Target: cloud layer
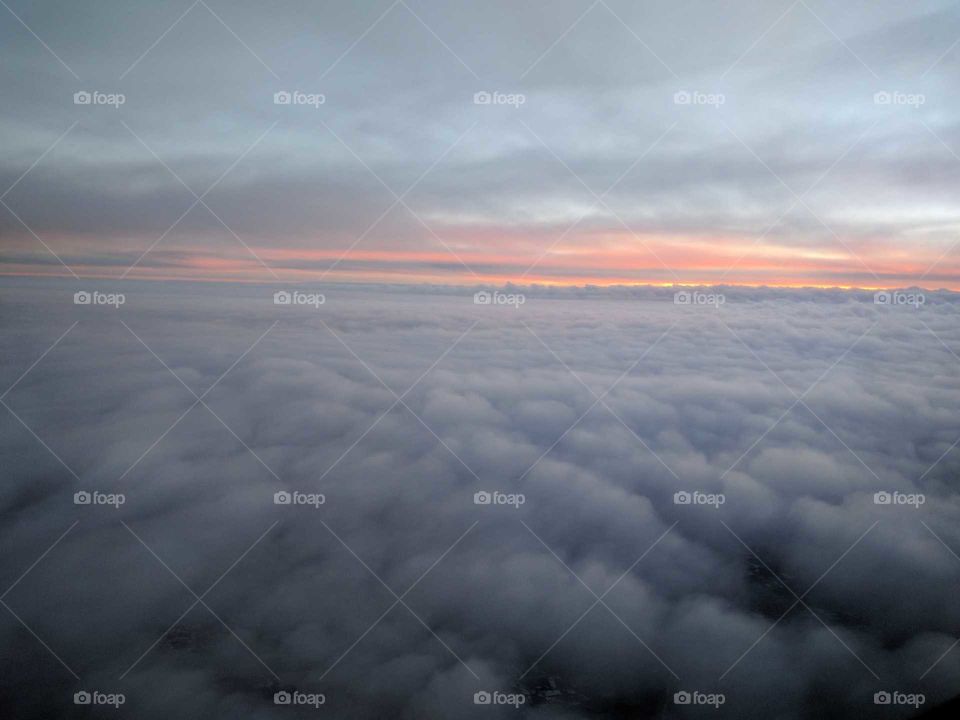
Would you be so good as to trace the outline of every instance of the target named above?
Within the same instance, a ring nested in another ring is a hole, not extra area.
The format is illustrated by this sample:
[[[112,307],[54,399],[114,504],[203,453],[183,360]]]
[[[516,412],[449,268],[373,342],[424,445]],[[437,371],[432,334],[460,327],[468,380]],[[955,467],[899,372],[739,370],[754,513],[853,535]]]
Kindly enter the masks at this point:
[[[0,496],[5,554],[2,696],[23,717],[63,714],[79,688],[125,693],[124,712],[139,717],[284,717],[298,710],[272,705],[274,691],[324,692],[326,714],[339,717],[516,717],[514,709],[473,705],[475,691],[525,693],[522,716],[556,718],[643,716],[694,717],[704,709],[673,705],[678,690],[725,693],[723,717],[870,717],[876,691],[924,692],[928,707],[956,694],[960,655],[950,652],[960,618],[950,590],[960,577],[955,410],[959,395],[955,296],[930,295],[921,308],[877,306],[862,293],[728,291],[720,308],[676,305],[664,291],[529,291],[522,307],[474,305],[470,292],[328,286],[321,308],[274,306],[271,289],[127,284],[121,308],[72,305],[73,285],[7,283],[2,291],[3,333],[16,341],[4,361],[3,447],[9,471]],[[74,505],[77,490],[125,494],[122,508]],[[324,494],[321,506],[273,504],[275,491]],[[478,491],[523,494],[522,506],[474,504]],[[921,506],[874,504],[880,491],[925,495]],[[723,505],[675,503],[676,492],[723,495]],[[76,321],[77,325],[18,382],[18,377]]]
[[[0,71],[4,103],[0,125],[8,140],[0,154],[1,227],[5,273],[67,272],[50,251],[80,275],[118,275],[132,266],[139,276],[273,279],[242,242],[283,279],[313,278],[334,266],[331,279],[464,281],[518,279],[565,283],[670,282],[957,287],[956,237],[960,222],[954,189],[960,174],[960,110],[952,87],[959,61],[960,15],[949,0],[861,2],[843,8],[820,0],[724,4],[561,0],[527,3],[365,2],[327,7],[291,0],[270,5],[212,2],[131,10],[115,1],[80,10],[12,1],[0,34],[8,61]],[[73,104],[77,91],[124,94],[122,106]],[[323,94],[324,104],[274,105],[274,92]],[[523,96],[523,104],[473,104],[477,91]]]

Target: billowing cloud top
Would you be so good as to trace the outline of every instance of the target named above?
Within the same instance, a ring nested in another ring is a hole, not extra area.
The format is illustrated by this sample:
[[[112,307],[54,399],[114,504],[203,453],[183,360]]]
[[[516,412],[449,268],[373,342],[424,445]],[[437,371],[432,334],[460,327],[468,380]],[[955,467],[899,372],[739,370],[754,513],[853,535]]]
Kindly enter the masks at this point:
[[[127,717],[577,718],[676,717],[784,718],[910,716],[955,696],[960,678],[955,591],[960,575],[960,508],[956,493],[960,347],[954,294],[750,290],[523,290],[401,289],[324,286],[288,298],[276,287],[131,282],[114,286],[6,280],[0,294],[4,336],[17,339],[3,359],[0,435],[7,479],[0,490],[3,548],[0,697],[15,717],[69,717],[78,691],[105,702],[122,694]]]

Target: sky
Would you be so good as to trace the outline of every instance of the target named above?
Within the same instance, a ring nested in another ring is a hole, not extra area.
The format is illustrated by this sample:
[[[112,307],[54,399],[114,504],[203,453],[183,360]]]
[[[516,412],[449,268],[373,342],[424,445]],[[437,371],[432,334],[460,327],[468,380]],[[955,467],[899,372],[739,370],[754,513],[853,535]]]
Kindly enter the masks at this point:
[[[0,0],[0,634],[0,716],[283,720],[287,718],[603,720],[625,718],[770,720],[941,719],[960,708],[960,423],[960,98],[960,8],[955,0],[359,0],[171,0],[161,3]]]
[[[271,287],[244,284],[128,282],[122,306],[73,305],[74,282],[6,279],[0,289],[0,326],[10,342],[2,361],[0,541],[5,557],[0,574],[0,704],[15,718],[71,717],[73,692],[124,693],[125,705],[100,717],[384,718],[830,718],[917,717],[955,697],[960,679],[956,586],[960,579],[960,505],[956,491],[960,349],[956,293],[930,293],[922,307],[876,305],[870,292],[731,288],[720,308],[675,304],[671,288],[583,291],[561,288],[529,293],[520,307],[475,304],[466,290],[338,285],[319,307],[274,306]],[[325,695],[320,710],[274,705],[271,695],[286,690]],[[526,697],[523,708],[474,704],[474,693],[494,691]],[[723,693],[722,707],[676,704],[675,692]],[[77,491],[124,495],[122,506],[73,504]],[[877,692],[924,696],[919,705],[874,705]],[[323,494],[323,503],[274,504],[281,491]],[[522,496],[523,502],[476,504],[477,492]],[[878,504],[878,491],[924,502]],[[683,491],[723,502],[677,503]]]
[[[73,3],[3,0],[1,25],[0,270],[4,274],[315,283],[337,282],[570,285],[665,284],[959,288],[960,103],[955,92],[960,60],[960,14],[954,2],[747,0],[734,3],[687,0],[607,0],[298,2]],[[275,93],[291,93],[290,104],[275,104]],[[90,93],[91,103],[77,105],[74,93]]]

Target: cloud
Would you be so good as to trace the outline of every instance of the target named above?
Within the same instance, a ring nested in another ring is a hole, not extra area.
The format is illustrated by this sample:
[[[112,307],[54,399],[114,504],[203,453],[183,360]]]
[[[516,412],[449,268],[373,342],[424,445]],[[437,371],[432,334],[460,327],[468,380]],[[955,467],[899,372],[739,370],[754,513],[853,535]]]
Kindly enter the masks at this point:
[[[0,232],[10,239],[3,258],[20,272],[48,272],[46,251],[30,229],[82,274],[109,274],[118,263],[126,268],[190,207],[194,197],[215,185],[204,201],[237,235],[291,279],[318,257],[323,270],[355,241],[381,263],[407,262],[411,247],[446,253],[434,232],[484,277],[520,276],[548,249],[532,277],[578,282],[653,282],[673,279],[646,250],[651,246],[684,281],[712,282],[749,248],[749,258],[730,281],[859,285],[956,282],[956,260],[949,251],[957,230],[958,110],[950,82],[955,65],[956,8],[944,0],[918,7],[885,1],[848,13],[826,7],[753,2],[706,10],[697,2],[663,3],[644,9],[613,0],[587,9],[572,0],[519,8],[511,2],[486,3],[485,12],[433,2],[360,4],[318,12],[308,2],[282,2],[268,13],[252,8],[198,4],[182,16],[172,8],[128,10],[115,2],[69,19],[35,6],[12,8],[65,65],[12,18],[1,33],[10,63],[0,79],[6,102],[0,124],[10,140],[0,154],[0,190],[13,187],[0,214]],[[221,277],[226,271],[208,262],[239,246],[216,217],[199,205],[152,251],[177,253],[172,270]],[[439,282],[473,280],[459,263],[403,268],[405,275]],[[72,104],[76,90],[124,93],[121,109]],[[273,95],[280,90],[322,93],[327,101],[319,106],[274,106]],[[476,106],[471,100],[477,91],[524,94],[523,106]],[[722,107],[677,105],[672,98],[679,91],[724,95]],[[337,276],[379,280],[387,270],[376,265],[337,266]],[[568,257],[611,247],[628,254],[594,256],[597,267],[565,267]],[[920,106],[876,105],[877,91],[924,97]],[[429,227],[429,231],[401,205],[367,236],[364,231],[406,190],[405,202]],[[268,279],[263,267],[245,265],[233,257],[230,278]],[[702,263],[690,267],[691,244]],[[147,261],[136,272],[157,273]]]
[[[678,688],[726,693],[722,713],[742,717],[869,713],[877,689],[925,692],[930,705],[952,697],[960,667],[949,649],[959,617],[946,589],[960,574],[954,476],[957,396],[953,294],[933,294],[922,308],[877,306],[866,293],[732,289],[721,309],[677,305],[664,289],[554,290],[531,288],[521,308],[473,305],[471,292],[456,289],[329,286],[320,309],[273,306],[270,288],[128,283],[122,309],[73,306],[71,283],[5,283],[3,332],[18,339],[3,365],[7,388],[75,321],[80,321],[5,397],[2,443],[12,473],[1,494],[7,588],[75,521],[79,523],[3,599],[82,679],[78,682],[9,614],[0,627],[7,655],[1,693],[24,717],[62,712],[79,686],[124,692],[137,717],[286,716],[271,695],[282,688],[326,693],[326,712],[354,717],[513,716],[502,709],[472,705],[474,691],[525,692],[531,717],[569,718],[681,710],[671,703]],[[126,494],[121,509],[73,505],[77,489]],[[324,494],[322,505],[274,505],[273,493],[282,490]],[[479,490],[523,494],[520,506],[473,504]],[[877,491],[925,494],[923,505],[876,505]],[[679,491],[724,495],[722,506],[674,504]]]

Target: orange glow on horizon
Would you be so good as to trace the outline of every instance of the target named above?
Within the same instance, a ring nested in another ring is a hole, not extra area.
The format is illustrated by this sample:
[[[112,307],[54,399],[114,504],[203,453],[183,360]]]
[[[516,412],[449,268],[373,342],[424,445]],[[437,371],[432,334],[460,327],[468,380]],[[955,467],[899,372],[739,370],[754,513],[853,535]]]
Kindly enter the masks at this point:
[[[859,258],[841,248],[798,248],[727,240],[709,242],[701,238],[682,241],[661,239],[632,247],[605,244],[591,248],[580,244],[543,250],[525,245],[482,247],[461,241],[444,248],[426,250],[332,249],[254,247],[251,254],[240,247],[231,248],[227,257],[182,249],[172,265],[139,264],[129,272],[129,279],[176,281],[259,283],[335,283],[431,284],[465,286],[539,285],[556,287],[611,286],[726,286],[790,288],[888,289],[912,286],[960,291],[960,269],[955,259],[938,256],[935,248],[916,249],[912,254],[896,248],[882,248]],[[62,265],[10,264],[0,270],[0,275],[27,277],[72,277]],[[117,280],[128,269],[85,264],[66,255],[64,259],[82,279]],[[933,265],[939,268],[933,276],[926,276]]]

